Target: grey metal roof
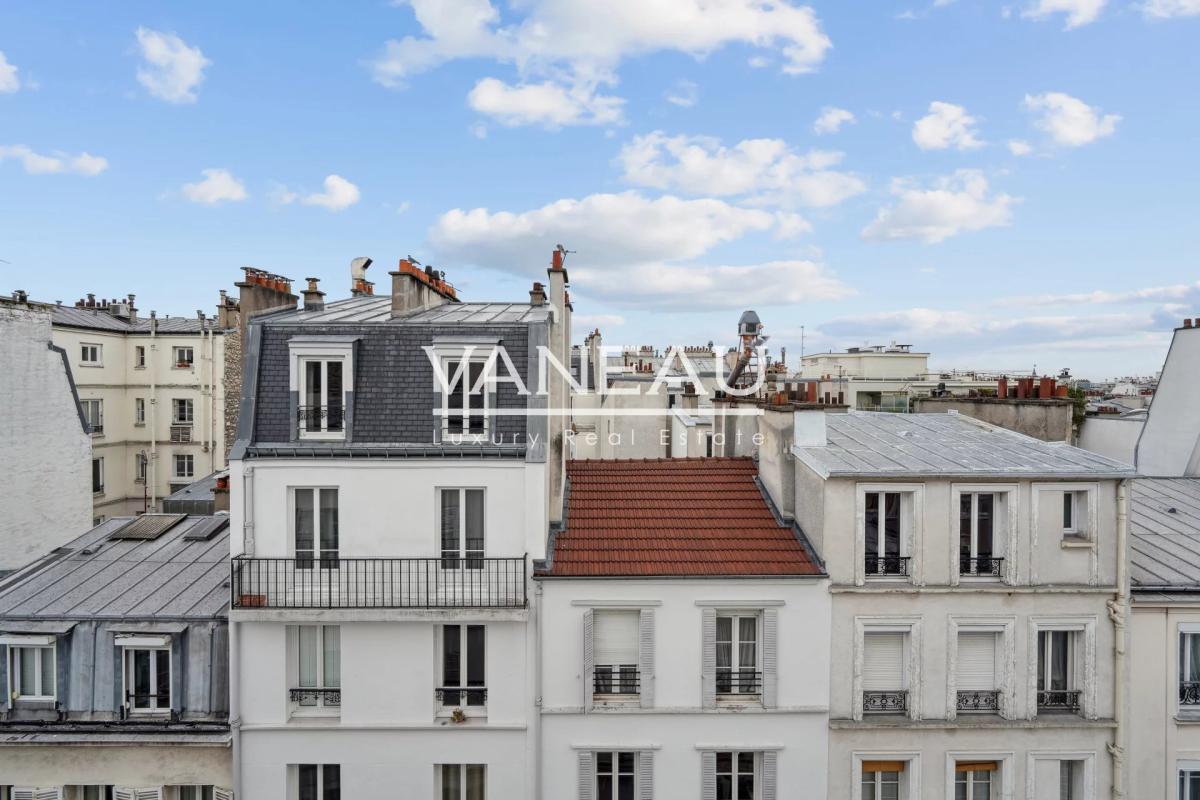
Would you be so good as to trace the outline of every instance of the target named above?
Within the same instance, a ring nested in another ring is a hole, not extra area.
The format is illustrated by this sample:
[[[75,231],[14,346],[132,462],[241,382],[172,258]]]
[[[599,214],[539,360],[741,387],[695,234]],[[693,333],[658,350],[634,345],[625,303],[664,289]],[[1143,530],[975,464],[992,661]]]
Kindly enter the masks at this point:
[[[228,606],[229,547],[228,528],[207,541],[189,541],[184,538],[189,531],[213,518],[191,515],[155,540],[109,540],[109,535],[131,520],[130,516],[112,518],[6,579],[0,586],[0,619],[97,619],[122,620],[205,619],[225,617]]]
[[[1200,589],[1200,478],[1139,478],[1133,482],[1129,508],[1130,538],[1130,577],[1134,590],[1155,587],[1165,589]],[[1198,594],[1192,601],[1200,600]]]
[[[942,414],[911,414],[851,411],[844,414],[826,413],[827,445],[823,447],[793,447],[793,453],[820,474],[830,476],[896,477],[915,476],[948,477],[980,477],[1117,478],[1134,476],[1134,467],[1063,443],[1042,441],[953,412]]]
[[[134,322],[116,317],[104,309],[79,308],[71,306],[53,306],[52,311],[52,325],[88,329],[119,333],[150,334],[150,318],[141,316]],[[201,321],[194,317],[157,317],[157,334],[199,334],[202,329]],[[221,333],[220,328],[213,328],[216,333]],[[206,324],[212,324],[212,320],[208,320]]]
[[[324,325],[344,323],[383,323],[406,324],[414,323],[467,324],[529,323],[549,319],[550,306],[533,306],[528,303],[490,303],[486,302],[464,303],[447,302],[429,309],[419,310],[394,318],[391,313],[391,298],[388,294],[352,297],[327,303],[322,311],[297,310],[262,317],[264,324],[315,324]]]

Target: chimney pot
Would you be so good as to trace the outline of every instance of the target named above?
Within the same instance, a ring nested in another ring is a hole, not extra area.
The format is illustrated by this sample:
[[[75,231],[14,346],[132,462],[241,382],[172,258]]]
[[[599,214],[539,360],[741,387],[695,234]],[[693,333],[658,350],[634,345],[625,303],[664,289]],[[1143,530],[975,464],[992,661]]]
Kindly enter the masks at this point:
[[[324,303],[323,298],[325,293],[319,290],[318,285],[319,279],[314,277],[306,278],[307,286],[303,294],[304,298],[303,311],[324,311]]]
[[[1192,318],[1185,318],[1183,321],[1183,328],[1192,328]]]

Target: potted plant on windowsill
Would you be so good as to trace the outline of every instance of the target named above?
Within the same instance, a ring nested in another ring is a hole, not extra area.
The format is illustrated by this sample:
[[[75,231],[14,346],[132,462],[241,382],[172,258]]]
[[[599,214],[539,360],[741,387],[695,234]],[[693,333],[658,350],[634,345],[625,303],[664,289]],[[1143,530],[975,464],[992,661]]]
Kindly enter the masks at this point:
[[[458,707],[453,710],[450,717],[451,721],[456,724],[463,723],[468,719],[464,711],[461,707]]]

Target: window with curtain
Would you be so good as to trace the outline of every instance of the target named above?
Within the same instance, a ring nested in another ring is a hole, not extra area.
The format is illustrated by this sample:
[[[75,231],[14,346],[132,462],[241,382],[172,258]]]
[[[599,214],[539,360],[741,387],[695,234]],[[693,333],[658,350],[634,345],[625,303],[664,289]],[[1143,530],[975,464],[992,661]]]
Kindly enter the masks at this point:
[[[594,693],[598,695],[625,694],[637,694],[639,690],[638,664],[639,660],[639,634],[640,612],[636,610],[595,610],[593,627]]]
[[[335,625],[305,625],[297,627],[297,665],[298,689],[307,691],[292,692],[294,699],[301,707],[340,707],[340,627]]]
[[[56,696],[55,655],[54,646],[9,646],[10,659],[9,664],[10,685],[15,700],[53,700]]]
[[[595,757],[595,800],[634,800],[636,785],[636,752],[596,752]]]
[[[338,567],[339,534],[338,529],[338,490],[334,488],[296,488],[294,492],[294,526],[296,566],[300,569],[309,569],[313,567],[314,560],[318,560],[321,569],[333,569]]]
[[[170,648],[124,648],[125,668],[126,703],[132,712],[145,712],[168,711],[171,707],[171,681]]]
[[[719,752],[715,753],[716,800],[755,800],[757,755],[755,752],[740,751],[742,752]]]
[[[761,690],[761,673],[758,669],[758,614],[730,614],[718,613],[716,620],[715,654],[716,658],[716,690],[718,694],[759,694]]]
[[[1179,702],[1181,706],[1189,707],[1193,710],[1200,710],[1200,632],[1194,633],[1181,633],[1179,644]]]
[[[864,497],[865,571],[867,575],[903,575],[907,573],[906,564],[902,557],[902,494],[898,492],[867,492]]]
[[[443,625],[442,630],[442,681],[438,691],[443,707],[482,707],[486,705],[486,694],[485,625]]]
[[[969,576],[978,575],[992,575],[998,565],[993,560],[997,555],[994,538],[998,503],[996,493],[961,493],[960,498],[959,520],[960,536],[960,574]]]
[[[439,792],[440,800],[486,800],[486,764],[443,764],[438,766]]]
[[[440,489],[441,554],[441,565],[443,569],[483,569],[485,552],[484,489]]]
[[[340,765],[332,764],[299,764],[297,770],[298,800],[340,800]]]
[[[903,800],[902,785],[906,763],[902,761],[871,761],[863,760],[862,765],[862,783],[861,800]]]
[[[1075,677],[1074,652],[1075,632],[1045,630],[1038,633],[1038,672],[1037,676],[1038,704],[1039,709],[1078,710],[1078,693],[1075,689]]]
[[[90,428],[90,432],[98,435],[104,433],[103,406],[103,401],[99,399],[85,399],[80,401],[87,422]]]

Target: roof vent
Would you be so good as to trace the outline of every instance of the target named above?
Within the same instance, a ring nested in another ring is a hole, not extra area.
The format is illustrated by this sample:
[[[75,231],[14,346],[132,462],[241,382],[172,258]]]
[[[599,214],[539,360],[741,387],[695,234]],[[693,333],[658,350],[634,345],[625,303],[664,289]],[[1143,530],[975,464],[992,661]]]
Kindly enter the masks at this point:
[[[156,540],[188,516],[184,514],[158,514],[148,513],[140,516],[115,531],[109,536],[109,540]]]
[[[225,516],[202,519],[183,535],[182,540],[187,541],[208,541],[229,526],[229,518]]]

